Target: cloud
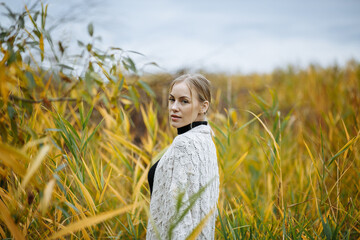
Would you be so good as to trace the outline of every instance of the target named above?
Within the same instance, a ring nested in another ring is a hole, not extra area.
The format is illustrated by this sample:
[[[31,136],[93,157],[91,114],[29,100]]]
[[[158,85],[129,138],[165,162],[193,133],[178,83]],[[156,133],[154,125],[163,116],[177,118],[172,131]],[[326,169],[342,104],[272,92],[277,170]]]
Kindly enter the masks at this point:
[[[360,17],[358,13],[360,9],[360,2],[352,0],[345,1],[327,1],[323,0],[315,1],[306,0],[302,1],[237,1],[233,0],[223,1],[208,0],[194,1],[187,0],[181,1],[167,1],[163,0],[153,1],[140,0],[134,1],[124,1],[106,0],[96,5],[88,4],[84,1],[79,1],[74,4],[69,0],[52,0],[48,9],[62,15],[71,6],[80,6],[75,12],[79,13],[82,17],[74,21],[63,24],[60,36],[66,36],[76,43],[75,39],[88,39],[86,27],[89,22],[93,22],[95,27],[95,35],[103,36],[100,46],[104,49],[110,46],[116,46],[141,52],[148,56],[138,61],[156,61],[167,70],[175,70],[182,67],[203,68],[210,70],[251,72],[252,71],[270,71],[275,67],[291,63],[306,65],[312,62],[317,62],[321,64],[330,64],[336,61],[343,63],[352,57],[360,59]],[[86,8],[81,8],[81,4],[87,4]],[[71,34],[63,34],[64,30]]]

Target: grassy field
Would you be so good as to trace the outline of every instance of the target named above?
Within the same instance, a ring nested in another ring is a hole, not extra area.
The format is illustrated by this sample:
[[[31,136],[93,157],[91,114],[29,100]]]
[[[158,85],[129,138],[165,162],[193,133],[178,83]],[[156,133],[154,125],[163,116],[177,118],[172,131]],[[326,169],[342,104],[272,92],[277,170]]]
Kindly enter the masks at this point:
[[[52,38],[46,27],[46,5],[39,10],[31,9],[19,14],[8,14],[12,24],[1,27],[0,42],[0,233],[1,238],[34,239],[145,239],[150,196],[146,175],[152,163],[158,159],[177,133],[169,126],[166,107],[167,85],[177,74],[143,75],[127,51],[116,48],[103,51],[98,48],[92,24],[88,25],[89,43],[78,42],[81,52],[71,64],[65,47]],[[219,217],[216,226],[216,239],[360,239],[360,153],[359,149],[360,123],[360,63],[352,59],[346,66],[322,66],[312,65],[302,69],[290,66],[274,70],[271,74],[229,75],[225,73],[204,73],[213,84],[213,100],[208,119],[214,131],[219,163],[221,188],[218,206]],[[74,74],[74,68],[82,70],[80,75]]]

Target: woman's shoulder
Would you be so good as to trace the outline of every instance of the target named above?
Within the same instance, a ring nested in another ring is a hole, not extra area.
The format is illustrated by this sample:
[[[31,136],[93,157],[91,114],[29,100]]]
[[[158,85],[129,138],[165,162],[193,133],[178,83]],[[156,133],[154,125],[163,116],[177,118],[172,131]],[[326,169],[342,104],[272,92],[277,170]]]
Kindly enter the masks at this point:
[[[180,148],[188,146],[188,145],[197,144],[203,143],[205,138],[211,138],[211,130],[209,126],[207,125],[200,125],[186,132],[175,137],[173,141],[173,146],[176,147]]]

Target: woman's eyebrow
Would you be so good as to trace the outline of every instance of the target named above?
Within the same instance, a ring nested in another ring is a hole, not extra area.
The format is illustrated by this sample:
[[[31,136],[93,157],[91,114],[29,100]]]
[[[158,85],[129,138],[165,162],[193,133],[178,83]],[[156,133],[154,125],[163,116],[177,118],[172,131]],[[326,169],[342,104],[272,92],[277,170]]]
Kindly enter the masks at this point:
[[[182,96],[180,97],[179,98],[179,99],[186,98],[190,99],[190,97],[186,96]],[[172,94],[168,94],[171,96],[169,97],[174,97],[175,98]]]

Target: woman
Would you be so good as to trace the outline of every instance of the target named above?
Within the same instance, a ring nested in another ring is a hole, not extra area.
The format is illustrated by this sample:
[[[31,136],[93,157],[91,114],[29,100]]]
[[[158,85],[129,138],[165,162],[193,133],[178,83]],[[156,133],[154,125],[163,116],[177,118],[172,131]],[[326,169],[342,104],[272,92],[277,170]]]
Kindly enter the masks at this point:
[[[215,222],[217,214],[216,206],[219,194],[219,177],[216,150],[212,138],[212,131],[206,120],[206,115],[211,101],[210,82],[203,76],[199,74],[186,74],[175,79],[170,86],[169,103],[168,107],[171,126],[177,128],[178,135],[174,138],[173,142],[159,161],[154,164],[149,171],[148,178],[151,192],[150,211],[147,233],[147,239],[186,239],[206,215],[206,221],[197,239],[214,239]]]

